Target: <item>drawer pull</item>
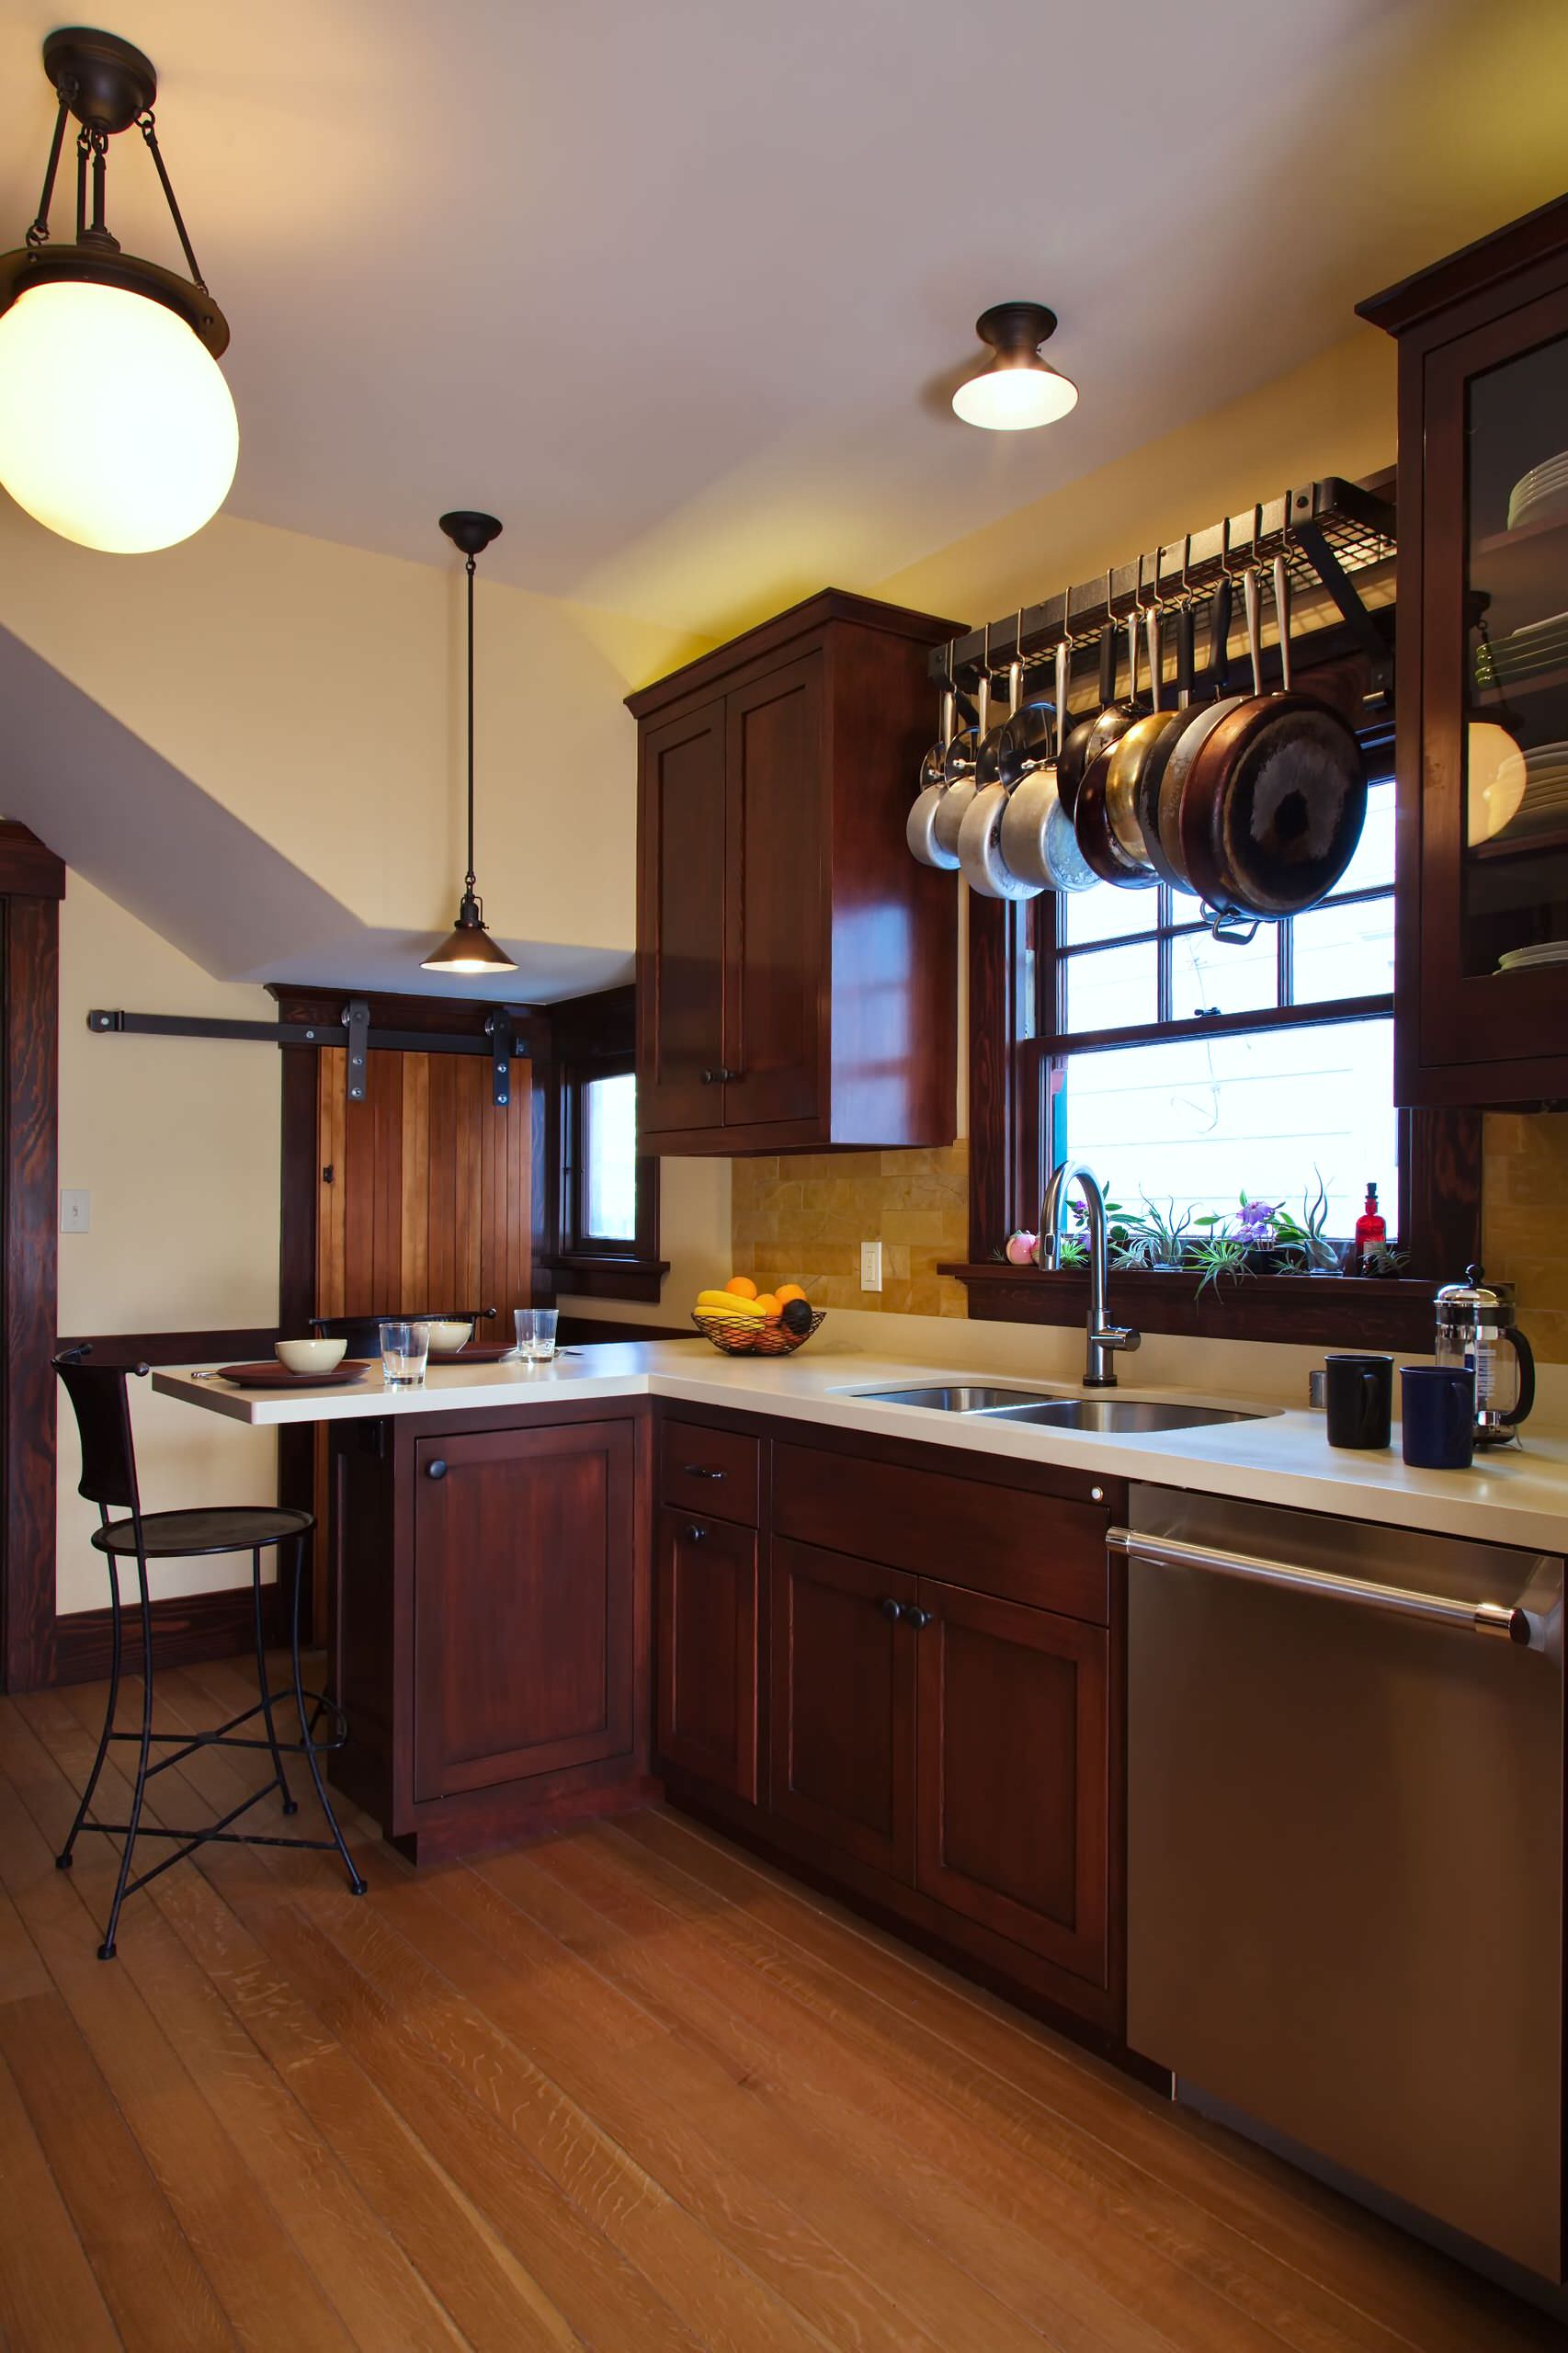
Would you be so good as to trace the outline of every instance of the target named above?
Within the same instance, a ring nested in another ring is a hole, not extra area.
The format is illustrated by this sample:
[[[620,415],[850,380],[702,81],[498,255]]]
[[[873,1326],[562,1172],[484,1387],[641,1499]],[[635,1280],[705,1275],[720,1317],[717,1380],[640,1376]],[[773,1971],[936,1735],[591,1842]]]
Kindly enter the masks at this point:
[[[933,1614],[918,1606],[911,1604],[903,1607],[902,1613],[904,1621],[916,1631],[921,1631],[933,1622]]]
[[[694,1523],[689,1526],[686,1532],[688,1540],[695,1542],[705,1540],[709,1531],[701,1526]]]
[[[697,1464],[688,1463],[682,1466],[682,1475],[716,1482],[722,1482],[726,1475],[723,1470]]]
[[[892,1624],[898,1623],[903,1614],[902,1605],[893,1597],[888,1597],[881,1600],[878,1606],[882,1616]]]
[[[448,1465],[444,1459],[436,1459],[426,1465],[426,1476],[433,1480],[439,1480],[447,1476]]]

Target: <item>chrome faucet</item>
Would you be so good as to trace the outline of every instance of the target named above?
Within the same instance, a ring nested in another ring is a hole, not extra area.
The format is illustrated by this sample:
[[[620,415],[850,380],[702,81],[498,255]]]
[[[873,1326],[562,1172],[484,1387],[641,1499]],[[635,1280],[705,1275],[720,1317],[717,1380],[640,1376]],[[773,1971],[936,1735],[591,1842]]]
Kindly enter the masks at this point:
[[[1061,1222],[1069,1190],[1076,1181],[1086,1211],[1089,1288],[1084,1387],[1118,1386],[1114,1364],[1115,1352],[1133,1352],[1141,1345],[1141,1335],[1135,1328],[1108,1325],[1107,1319],[1108,1225],[1104,1197],[1096,1178],[1085,1165],[1062,1163],[1053,1170],[1043,1199],[1035,1255],[1038,1265],[1054,1271],[1060,1264]]]

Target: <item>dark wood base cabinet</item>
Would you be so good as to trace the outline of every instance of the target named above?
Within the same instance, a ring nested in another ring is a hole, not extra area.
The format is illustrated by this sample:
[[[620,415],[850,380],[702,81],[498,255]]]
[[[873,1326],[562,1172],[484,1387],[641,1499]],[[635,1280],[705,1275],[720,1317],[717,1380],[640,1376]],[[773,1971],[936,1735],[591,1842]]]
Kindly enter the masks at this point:
[[[1104,1535],[1123,1497],[1101,1481],[818,1431],[682,1410],[661,1422],[662,1493],[724,1448],[752,1447],[702,1517],[665,1506],[655,1635],[661,1700],[656,1752],[671,1801],[1104,2049],[1120,2051],[1123,2015],[1123,1591]]]
[[[1104,1540],[1125,1495],[1081,1474],[742,1415],[633,1402],[523,1408],[458,1417],[423,1413],[332,1426],[333,1676],[352,1732],[331,1776],[415,1862],[545,1832],[588,1813],[630,1810],[660,1793],[720,1828],[969,1973],[1123,2060],[1124,1589]]]
[[[434,1415],[334,1425],[332,1445],[335,1568],[333,1643],[335,1687],[351,1721],[351,1742],[333,1761],[333,1777],[415,1861],[540,1829],[585,1813],[627,1808],[653,1790],[648,1773],[647,1410],[630,1406],[618,1415],[579,1407],[542,1422],[536,1413],[500,1413],[482,1426]]]

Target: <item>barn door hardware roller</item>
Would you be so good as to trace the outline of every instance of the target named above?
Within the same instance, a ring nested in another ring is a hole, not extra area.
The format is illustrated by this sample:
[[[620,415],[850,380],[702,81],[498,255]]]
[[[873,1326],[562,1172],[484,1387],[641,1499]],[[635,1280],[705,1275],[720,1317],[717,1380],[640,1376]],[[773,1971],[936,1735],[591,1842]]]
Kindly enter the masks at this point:
[[[505,1109],[510,1103],[512,1058],[528,1053],[528,1039],[518,1036],[517,1015],[502,1010],[488,1015],[482,1034],[373,1029],[368,1000],[347,999],[337,1023],[268,1022],[136,1013],[119,1009],[91,1009],[85,1024],[93,1033],[171,1037],[267,1043],[278,1046],[344,1047],[347,1051],[347,1100],[358,1104],[366,1100],[368,1052],[371,1050],[485,1056],[492,1063],[494,1106]]]

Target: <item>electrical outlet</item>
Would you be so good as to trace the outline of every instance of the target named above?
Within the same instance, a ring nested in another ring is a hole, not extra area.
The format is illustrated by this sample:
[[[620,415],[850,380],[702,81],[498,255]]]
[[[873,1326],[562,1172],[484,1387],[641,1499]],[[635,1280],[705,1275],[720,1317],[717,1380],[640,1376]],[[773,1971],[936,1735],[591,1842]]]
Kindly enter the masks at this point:
[[[60,1197],[59,1230],[63,1233],[85,1233],[90,1230],[90,1191],[81,1188],[62,1188]]]
[[[869,1292],[881,1291],[882,1286],[881,1245],[880,1240],[862,1242],[860,1253],[860,1290]]]

